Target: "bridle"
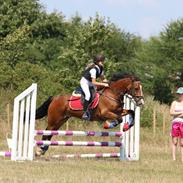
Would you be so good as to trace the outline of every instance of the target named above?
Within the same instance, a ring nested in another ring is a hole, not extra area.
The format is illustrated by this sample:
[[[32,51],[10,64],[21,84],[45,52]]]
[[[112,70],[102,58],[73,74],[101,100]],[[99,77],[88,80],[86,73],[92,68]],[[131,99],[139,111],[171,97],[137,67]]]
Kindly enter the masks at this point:
[[[135,80],[132,80],[132,86],[130,90],[130,92],[128,92],[131,96],[130,97],[131,99],[134,99],[136,103],[139,103],[140,101],[141,100],[145,98],[143,96],[142,93],[141,94],[140,96],[136,96],[136,94],[135,94],[135,82],[140,82],[140,81],[135,81]],[[140,85],[139,87],[140,87],[140,91],[142,86]],[[141,91],[142,92],[142,91]]]

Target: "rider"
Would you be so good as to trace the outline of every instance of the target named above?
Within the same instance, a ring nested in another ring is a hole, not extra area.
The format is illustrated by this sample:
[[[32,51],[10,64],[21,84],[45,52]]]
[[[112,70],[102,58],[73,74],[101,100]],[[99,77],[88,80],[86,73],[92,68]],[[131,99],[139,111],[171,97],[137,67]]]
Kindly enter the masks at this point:
[[[91,102],[92,92],[91,94],[91,89],[96,87],[98,86],[102,86],[107,87],[109,86],[106,79],[105,78],[103,68],[103,63],[105,59],[106,58],[102,55],[96,55],[93,60],[93,64],[88,67],[84,72],[82,77],[80,81],[80,85],[85,95],[85,101],[84,99],[83,109],[84,113],[82,117],[82,118],[86,120],[90,120],[90,113],[88,109]],[[97,78],[100,78],[101,82],[96,81]]]

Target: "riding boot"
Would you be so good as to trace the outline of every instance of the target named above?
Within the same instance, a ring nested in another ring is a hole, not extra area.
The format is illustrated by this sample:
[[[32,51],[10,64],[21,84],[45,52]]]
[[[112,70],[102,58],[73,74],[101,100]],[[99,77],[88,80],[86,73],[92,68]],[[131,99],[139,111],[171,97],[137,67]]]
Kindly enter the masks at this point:
[[[89,110],[88,110],[90,102],[90,101],[85,100],[83,105],[83,109],[84,113],[82,117],[82,119],[86,120],[90,120],[91,115],[90,114]]]

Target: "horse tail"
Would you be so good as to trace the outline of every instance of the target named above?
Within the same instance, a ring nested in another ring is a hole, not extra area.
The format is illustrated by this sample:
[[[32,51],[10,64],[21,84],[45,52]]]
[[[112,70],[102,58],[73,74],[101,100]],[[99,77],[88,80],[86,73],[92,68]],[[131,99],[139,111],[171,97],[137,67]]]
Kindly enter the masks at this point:
[[[36,109],[36,119],[40,119],[47,115],[48,113],[48,108],[53,99],[53,96],[50,96],[40,107]]]

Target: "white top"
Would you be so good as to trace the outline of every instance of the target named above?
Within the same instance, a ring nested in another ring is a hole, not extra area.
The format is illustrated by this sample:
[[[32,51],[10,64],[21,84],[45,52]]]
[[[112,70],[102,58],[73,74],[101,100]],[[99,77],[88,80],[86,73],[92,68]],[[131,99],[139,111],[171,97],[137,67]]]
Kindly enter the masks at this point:
[[[93,68],[89,71],[91,75],[91,79],[92,78],[96,79],[96,70],[97,69]],[[100,69],[98,65],[94,66],[97,67],[97,68],[100,72]],[[104,74],[103,70],[101,75],[103,75]]]
[[[174,111],[177,112],[183,112],[183,106],[179,105],[177,101],[175,104],[175,108]],[[183,122],[183,117],[174,117],[172,121],[173,122]]]

